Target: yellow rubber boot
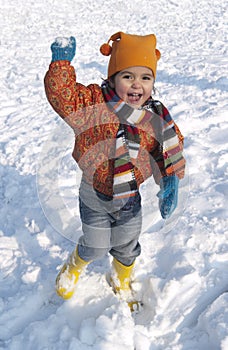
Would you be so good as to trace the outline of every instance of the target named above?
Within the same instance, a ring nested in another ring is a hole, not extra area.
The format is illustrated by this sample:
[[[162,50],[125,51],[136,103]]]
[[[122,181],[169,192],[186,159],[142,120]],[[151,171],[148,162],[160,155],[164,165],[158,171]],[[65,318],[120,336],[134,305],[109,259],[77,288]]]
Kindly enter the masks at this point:
[[[138,303],[134,298],[132,293],[131,284],[131,278],[134,266],[134,262],[131,266],[126,266],[124,265],[114,258],[113,261],[112,265],[113,269],[113,273],[111,277],[111,284],[114,291],[114,292],[119,294],[121,298],[127,301],[131,311],[134,311],[138,309]]]
[[[56,278],[56,291],[58,295],[64,299],[68,299],[72,297],[73,296],[75,287],[80,275],[85,268],[89,263],[90,262],[85,261],[79,257],[78,252],[78,248],[76,248],[72,253],[69,258],[67,262],[64,264]]]
[[[121,293],[121,291],[125,291],[126,292],[131,290],[130,283],[130,281],[134,264],[127,266],[124,265],[114,258],[113,261],[112,265],[113,267],[113,274],[111,278],[111,283],[115,293]]]

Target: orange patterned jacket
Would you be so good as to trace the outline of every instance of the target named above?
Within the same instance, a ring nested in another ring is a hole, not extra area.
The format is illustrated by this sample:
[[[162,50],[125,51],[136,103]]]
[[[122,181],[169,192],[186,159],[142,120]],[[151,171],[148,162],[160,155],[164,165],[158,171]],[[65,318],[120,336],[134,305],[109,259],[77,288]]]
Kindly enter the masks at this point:
[[[113,189],[113,180],[114,158],[116,139],[116,135],[119,128],[119,118],[106,107],[100,85],[92,84],[87,87],[81,84],[76,82],[76,75],[73,66],[71,66],[69,61],[57,61],[51,63],[44,79],[46,95],[48,100],[56,112],[73,128],[75,135],[75,146],[72,154],[82,171],[84,180],[90,184],[98,191],[112,197]],[[138,124],[140,139],[140,146],[137,159],[133,162],[135,167],[135,175],[138,186],[153,174],[156,183],[158,184],[162,176],[166,175],[164,168],[164,164],[159,144],[155,136],[155,131],[149,121],[145,121],[142,125]],[[176,131],[182,146],[183,144],[183,137],[175,123]],[[181,179],[184,174],[180,172],[177,176]]]

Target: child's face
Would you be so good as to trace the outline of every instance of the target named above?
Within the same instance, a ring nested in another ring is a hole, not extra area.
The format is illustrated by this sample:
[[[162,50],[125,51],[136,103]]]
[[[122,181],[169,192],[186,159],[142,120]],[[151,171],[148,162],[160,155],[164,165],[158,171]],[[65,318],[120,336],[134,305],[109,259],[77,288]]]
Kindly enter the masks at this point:
[[[117,73],[114,79],[114,87],[117,94],[122,100],[134,108],[138,108],[142,106],[147,100],[151,95],[154,84],[154,79],[152,71],[148,67],[136,66],[134,67],[130,67]]]

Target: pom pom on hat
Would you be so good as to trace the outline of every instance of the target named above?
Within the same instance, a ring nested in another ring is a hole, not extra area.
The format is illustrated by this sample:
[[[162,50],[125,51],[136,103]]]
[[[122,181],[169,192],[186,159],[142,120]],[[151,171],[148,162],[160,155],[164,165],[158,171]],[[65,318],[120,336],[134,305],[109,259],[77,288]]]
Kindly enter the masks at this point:
[[[157,49],[155,49],[155,53],[158,61],[161,57],[161,54],[159,50]]]
[[[156,37],[154,34],[144,35],[146,36],[128,34],[121,32],[117,32],[111,36],[107,43],[104,43],[100,48],[100,52],[105,56],[111,55],[109,62],[108,71],[108,78],[109,78],[116,73],[129,67],[136,66],[144,66],[150,68],[156,79],[156,74],[157,62],[160,58],[161,55],[159,50],[156,47]],[[110,45],[110,41],[112,41],[112,46]]]
[[[107,43],[104,43],[102,46],[101,44],[100,51],[104,56],[108,56],[110,55],[112,51],[112,47]]]

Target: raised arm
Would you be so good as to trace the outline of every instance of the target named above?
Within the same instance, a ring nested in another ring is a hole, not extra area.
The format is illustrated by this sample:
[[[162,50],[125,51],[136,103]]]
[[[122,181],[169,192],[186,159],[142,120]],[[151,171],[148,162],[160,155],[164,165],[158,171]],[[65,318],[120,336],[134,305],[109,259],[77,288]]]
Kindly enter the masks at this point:
[[[71,64],[71,62],[75,55],[76,49],[76,42],[74,37],[68,38],[57,38],[51,46],[52,56],[52,60],[44,79],[45,90],[48,101],[59,116],[60,116],[69,124],[74,128],[77,127],[77,120],[79,116],[78,110],[83,110],[87,107],[97,103],[102,102],[102,95],[99,86],[95,84],[89,85],[88,87],[76,82],[76,74],[74,68]],[[86,118],[86,113],[81,112],[80,117]]]

